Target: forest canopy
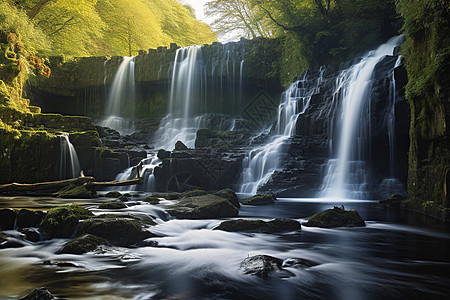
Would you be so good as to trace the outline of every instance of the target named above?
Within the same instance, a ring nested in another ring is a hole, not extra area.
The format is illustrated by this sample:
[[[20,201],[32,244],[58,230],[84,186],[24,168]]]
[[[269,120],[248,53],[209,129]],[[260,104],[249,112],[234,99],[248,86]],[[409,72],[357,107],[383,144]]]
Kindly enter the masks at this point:
[[[209,43],[217,40],[216,34],[212,31],[208,25],[197,20],[193,14],[191,6],[183,5],[176,0],[8,0],[0,0],[0,29],[17,33],[25,43],[39,52],[46,55],[63,54],[78,56],[105,55],[134,55],[139,50],[167,46],[172,42],[182,46]]]

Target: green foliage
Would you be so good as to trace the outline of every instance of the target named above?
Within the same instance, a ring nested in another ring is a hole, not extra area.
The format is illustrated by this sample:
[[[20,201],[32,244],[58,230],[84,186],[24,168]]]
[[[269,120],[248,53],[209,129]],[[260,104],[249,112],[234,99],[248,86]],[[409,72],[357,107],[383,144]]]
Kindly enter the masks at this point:
[[[210,43],[216,40],[216,36],[206,24],[196,20],[192,10],[189,6],[185,6],[174,0],[32,0],[12,1],[0,0],[0,27],[17,32],[22,36],[25,43],[46,54],[63,54],[77,56],[102,55],[135,55],[138,51],[159,46],[167,46],[173,42],[183,46],[194,44]]]
[[[25,12],[17,7],[8,3],[8,1],[0,1],[0,28],[6,32],[14,32],[18,34],[23,42],[29,47],[39,50],[46,53],[51,49],[51,42],[41,28],[30,21]]]

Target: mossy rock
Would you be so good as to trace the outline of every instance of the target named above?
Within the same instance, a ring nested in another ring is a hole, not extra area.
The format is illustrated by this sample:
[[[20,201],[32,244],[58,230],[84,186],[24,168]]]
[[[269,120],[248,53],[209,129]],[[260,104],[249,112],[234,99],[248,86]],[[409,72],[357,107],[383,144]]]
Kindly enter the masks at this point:
[[[83,254],[95,250],[99,245],[109,244],[106,240],[100,237],[94,235],[88,234],[84,234],[86,235],[79,236],[63,245],[61,249],[58,252],[62,254]]]
[[[122,196],[122,194],[118,191],[110,191],[112,192],[108,192],[105,196],[105,197],[112,198],[118,198]]]
[[[267,233],[277,233],[286,232],[297,231],[301,229],[301,224],[297,221],[292,219],[282,218],[278,218],[271,221],[267,222],[260,220],[248,220],[242,219],[225,221],[215,228],[215,230],[221,230],[231,232],[244,232]]]
[[[110,202],[108,203],[104,203],[100,204],[98,208],[101,209],[120,209],[127,208],[126,204],[122,202]]]
[[[70,185],[53,194],[53,197],[69,199],[89,199],[96,198],[97,194],[94,192],[86,188],[86,185],[84,185],[78,186],[74,184],[70,184]]]
[[[71,237],[80,219],[84,219],[93,216],[93,213],[82,207],[76,204],[72,204],[70,205],[57,207],[49,210],[43,220],[40,226],[41,231],[48,235],[51,238],[66,238]]]
[[[219,197],[215,195],[210,194],[208,195],[198,196],[196,197],[184,198],[178,203],[169,207],[167,211],[173,216],[178,218],[193,219],[207,219],[229,217],[235,217],[239,214],[239,209],[237,208],[226,199]]]
[[[143,230],[141,221],[122,218],[104,218],[102,219],[92,219],[86,220],[80,223],[77,229],[77,235],[91,234],[105,239],[115,246],[128,246],[148,238],[155,236],[151,233]]]
[[[152,194],[151,197],[164,198],[162,199],[170,200],[174,200],[181,199],[183,196],[183,194],[175,193],[164,194],[154,193],[156,194]]]
[[[188,148],[183,142],[179,141],[177,141],[175,145],[175,150],[179,151],[188,150]]]
[[[248,198],[242,201],[242,204],[247,205],[270,205],[275,203],[276,198],[273,194],[269,194],[267,195],[257,195],[250,198]]]
[[[21,209],[18,214],[16,223],[18,228],[37,227],[38,227],[42,220],[45,215],[46,214],[42,211],[33,211],[26,209]]]
[[[84,147],[82,146],[89,147],[99,147],[100,145],[100,140],[98,132],[93,130],[87,130],[89,131],[71,133],[69,137],[72,144],[76,147]]]
[[[227,199],[230,203],[234,205],[235,207],[240,208],[240,204],[238,198],[236,194],[232,189],[228,188],[227,189],[221,190],[213,194],[215,195],[222,198]]]
[[[381,208],[394,209],[400,209],[403,201],[405,200],[405,197],[404,197],[400,195],[392,195],[388,198],[380,201],[379,202],[377,205],[377,207]]]
[[[153,221],[153,219],[147,215],[143,215],[123,214],[100,214],[102,215],[97,215],[91,218],[92,219],[129,219],[136,220],[140,222],[142,222],[142,224],[147,225],[153,226],[157,224],[157,223]]]
[[[182,197],[185,198],[201,196],[206,195],[209,193],[203,190],[200,190],[196,189],[198,190],[193,190],[187,191],[182,194]]]
[[[333,209],[329,209],[321,212],[310,217],[307,223],[303,225],[310,227],[332,228],[339,227],[362,227],[366,226],[364,221],[361,217],[356,210],[346,210],[342,207],[336,207],[336,205]]]
[[[155,205],[159,204],[161,200],[157,197],[153,196],[149,196],[145,198],[141,201],[143,201],[147,202],[153,205]]]

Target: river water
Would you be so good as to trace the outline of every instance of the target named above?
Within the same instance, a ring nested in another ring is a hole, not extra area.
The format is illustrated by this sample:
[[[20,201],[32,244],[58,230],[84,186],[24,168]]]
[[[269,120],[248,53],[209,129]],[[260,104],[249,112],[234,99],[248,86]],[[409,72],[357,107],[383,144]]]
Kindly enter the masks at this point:
[[[306,217],[335,205],[344,205],[346,209],[356,209],[366,221],[367,228],[320,229],[303,226],[301,231],[281,234],[268,234],[232,233],[212,229],[222,220],[183,220],[171,219],[160,207],[135,201],[128,203],[129,207],[115,212],[150,215],[159,224],[149,229],[161,237],[149,239],[159,243],[156,247],[125,248],[111,247],[81,255],[56,254],[57,250],[68,240],[60,239],[30,243],[21,248],[0,250],[0,299],[14,299],[26,295],[35,288],[45,286],[56,296],[73,299],[352,299],[445,299],[450,293],[450,225],[414,213],[386,210],[375,207],[375,202],[353,200],[333,202],[322,199],[291,199],[281,198],[273,205],[259,207],[253,206],[241,206],[240,217],[262,219],[266,220],[277,217],[290,217],[304,223]],[[245,274],[239,270],[240,262],[249,256],[259,254],[271,255],[284,260],[290,258],[302,258],[314,261],[318,265],[304,269],[284,268],[288,271],[265,279]],[[0,207],[39,209],[45,210],[63,202],[60,198],[0,197]],[[63,204],[76,202],[92,210],[96,214],[105,212],[96,208],[100,202],[111,201],[105,197],[92,200],[66,200]],[[18,231],[5,231],[9,234],[19,236]]]

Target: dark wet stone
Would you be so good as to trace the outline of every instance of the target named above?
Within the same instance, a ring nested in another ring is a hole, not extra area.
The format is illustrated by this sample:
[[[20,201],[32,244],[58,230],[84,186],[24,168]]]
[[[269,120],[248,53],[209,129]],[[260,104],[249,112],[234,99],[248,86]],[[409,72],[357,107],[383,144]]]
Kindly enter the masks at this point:
[[[158,246],[158,242],[157,241],[149,240],[145,240],[140,242],[139,242],[135,245],[138,247],[154,247]]]
[[[287,267],[301,269],[312,267],[317,265],[319,264],[306,259],[298,258],[289,258],[283,261],[282,267],[285,268]]]
[[[123,195],[120,192],[116,191],[110,191],[112,192],[108,192],[105,196],[105,197],[114,198],[118,198]]]
[[[257,255],[250,257],[248,257],[241,262],[240,267],[241,271],[246,274],[259,276],[265,278],[272,274],[276,272],[280,272],[282,270],[282,266],[283,260],[271,256],[265,255]]]
[[[160,149],[157,154],[157,157],[162,160],[167,159],[169,159],[171,156],[171,152],[169,151],[163,150],[165,149]]]
[[[7,240],[1,243],[0,244],[0,249],[15,248],[20,248],[26,246],[26,243],[23,242],[19,240],[15,239],[7,239]]]
[[[43,287],[36,289],[26,296],[20,299],[21,300],[51,300],[56,299],[50,292],[47,288]]]
[[[43,265],[51,266],[64,267],[74,267],[78,268],[81,267],[75,264],[75,263],[64,261],[57,261],[45,260],[43,263]]]
[[[116,246],[128,246],[154,236],[153,234],[142,229],[143,223],[138,220],[133,220],[121,218],[104,218],[102,219],[92,219],[86,220],[80,223],[77,229],[77,235],[91,234],[102,238]]]
[[[161,200],[157,197],[153,196],[149,196],[143,199],[142,200],[142,201],[147,202],[153,205],[155,205],[159,204]]]
[[[230,220],[222,222],[219,226],[214,229],[218,230],[222,230],[232,232],[245,232],[268,233],[275,233],[297,231],[301,229],[301,226],[299,222],[295,220],[284,218],[278,218],[271,221],[267,222],[260,220],[246,220],[242,219],[234,220]]]
[[[376,206],[379,208],[396,209],[400,209],[403,201],[405,200],[405,197],[404,197],[400,195],[392,195],[388,198],[380,201],[379,202]]]
[[[187,191],[182,194],[182,197],[185,198],[201,196],[206,195],[209,193],[203,190],[200,190],[196,189],[198,190],[193,190]]]
[[[1,209],[0,212],[0,229],[5,230],[10,230],[14,229],[15,220],[17,216],[17,211],[16,211],[12,209]]]
[[[312,227],[330,228],[339,227],[361,227],[365,226],[365,222],[358,213],[357,211],[353,210],[345,210],[343,206],[341,207],[336,207],[336,205],[333,209],[329,209],[316,214],[309,218],[308,222],[304,224],[305,226]]]
[[[17,227],[20,228],[34,227],[38,227],[42,220],[45,214],[43,211],[33,211],[25,209],[21,209],[18,214],[17,219]]]
[[[104,203],[100,204],[98,208],[101,209],[120,209],[127,208],[127,205],[125,203],[121,202],[111,202],[107,203]]]
[[[213,194],[215,195],[222,198],[227,199],[230,203],[234,205],[235,207],[240,208],[240,204],[238,198],[236,194],[232,189],[228,188],[227,189],[221,190]]]
[[[21,232],[25,235],[25,239],[32,242],[36,242],[40,241],[40,235],[38,230],[34,228],[24,228]]]
[[[210,194],[196,197],[185,198],[181,199],[178,203],[169,207],[167,211],[170,214],[178,218],[191,219],[207,219],[227,217],[236,217],[240,211],[234,205],[230,203],[227,199],[221,198],[215,195]]]
[[[82,254],[88,252],[93,251],[100,245],[109,243],[106,240],[100,237],[89,234],[85,234],[74,239],[70,241],[63,245],[59,252],[63,254]]]
[[[184,145],[182,141],[177,141],[175,144],[175,150],[180,151],[184,150],[188,150],[189,149],[185,144]]]
[[[269,194],[267,195],[257,195],[250,198],[246,199],[242,201],[242,204],[247,205],[270,205],[275,203],[276,198],[273,194]]]
[[[54,197],[68,199],[89,199],[96,198],[97,194],[93,191],[88,189],[85,185],[79,186],[72,184],[51,195]]]

